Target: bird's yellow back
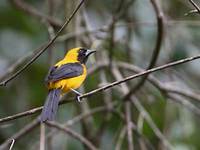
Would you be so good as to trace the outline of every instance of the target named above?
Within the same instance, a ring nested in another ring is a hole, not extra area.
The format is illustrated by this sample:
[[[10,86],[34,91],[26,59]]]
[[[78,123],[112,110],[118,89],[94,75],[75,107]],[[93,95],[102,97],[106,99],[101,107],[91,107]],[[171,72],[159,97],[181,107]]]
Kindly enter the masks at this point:
[[[78,58],[78,51],[79,51],[81,47],[77,47],[79,48],[74,48],[68,51],[63,59],[54,65],[59,67],[60,67],[60,66],[65,64],[68,63],[72,63],[79,62],[77,58]]]

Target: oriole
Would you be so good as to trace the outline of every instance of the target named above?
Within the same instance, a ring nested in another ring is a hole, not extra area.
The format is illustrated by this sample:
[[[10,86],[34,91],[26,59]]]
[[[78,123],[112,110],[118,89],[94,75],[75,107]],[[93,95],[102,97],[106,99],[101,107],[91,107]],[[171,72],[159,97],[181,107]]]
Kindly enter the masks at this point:
[[[49,92],[40,117],[40,121],[43,122],[47,120],[54,120],[58,108],[59,100],[60,96],[65,93],[72,91],[79,95],[77,100],[81,100],[79,98],[80,94],[77,90],[76,92],[75,89],[79,88],[85,79],[87,74],[87,70],[85,64],[90,54],[94,53],[95,51],[94,50],[90,50],[80,47],[76,48],[74,48],[68,51],[64,58],[53,66],[54,67],[51,67],[45,79]]]

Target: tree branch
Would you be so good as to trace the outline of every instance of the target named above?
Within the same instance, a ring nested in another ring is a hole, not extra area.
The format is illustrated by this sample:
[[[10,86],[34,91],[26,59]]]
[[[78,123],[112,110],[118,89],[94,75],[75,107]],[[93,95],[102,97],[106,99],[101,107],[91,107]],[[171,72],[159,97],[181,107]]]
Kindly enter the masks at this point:
[[[13,150],[12,149],[14,145],[15,141],[16,140],[12,139],[12,142],[9,148],[9,150]]]
[[[28,133],[38,126],[39,124],[40,123],[38,118],[34,120],[30,123],[24,127],[15,134],[9,138],[3,143],[0,145],[0,150],[7,150],[10,144],[10,140],[11,142],[14,138],[15,140],[15,142]]]
[[[126,126],[124,126],[121,130],[117,141],[116,144],[115,150],[121,150],[121,148],[124,138],[126,134],[126,129],[127,131]]]
[[[40,150],[45,150],[45,125],[46,124],[42,123],[40,125]]]
[[[200,15],[200,9],[198,5],[192,0],[189,0],[190,2],[195,8]]]
[[[200,103],[200,94],[193,92],[189,90],[185,90],[182,88],[180,88],[169,86],[164,83],[163,83],[157,79],[152,75],[149,75],[148,78],[149,82],[152,84],[162,92],[164,91],[164,92],[168,93],[172,93],[176,94],[189,98],[198,102],[199,101]],[[144,70],[136,66],[126,63],[122,62],[118,62],[117,65],[122,69],[123,69],[135,72],[135,73],[139,73],[144,71]]]

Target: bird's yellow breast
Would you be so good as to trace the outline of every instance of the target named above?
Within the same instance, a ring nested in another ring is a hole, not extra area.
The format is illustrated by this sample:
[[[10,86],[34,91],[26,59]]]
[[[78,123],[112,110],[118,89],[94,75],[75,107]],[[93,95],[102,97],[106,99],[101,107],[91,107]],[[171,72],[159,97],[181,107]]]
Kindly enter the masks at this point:
[[[71,78],[65,79],[60,80],[55,82],[50,82],[48,86],[49,89],[54,89],[58,88],[62,89],[62,92],[65,93],[71,90],[71,89],[75,89],[79,88],[84,81],[86,77],[87,73],[87,71],[85,65],[81,65],[83,66],[83,74],[79,76]]]

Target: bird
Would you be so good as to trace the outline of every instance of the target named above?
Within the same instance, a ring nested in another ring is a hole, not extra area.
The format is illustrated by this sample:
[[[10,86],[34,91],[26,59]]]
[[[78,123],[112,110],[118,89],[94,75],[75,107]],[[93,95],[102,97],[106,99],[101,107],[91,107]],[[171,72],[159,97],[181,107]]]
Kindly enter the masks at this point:
[[[56,63],[54,66],[50,67],[49,71],[46,77],[45,78],[45,83],[47,86],[48,90],[48,94],[41,114],[39,118],[41,122],[42,123],[46,121],[54,121],[55,119],[56,113],[58,108],[59,100],[62,95],[71,91],[75,92],[77,95],[77,99],[80,103],[80,96],[83,95],[79,92],[75,90],[80,87],[84,81],[87,75],[86,63],[88,59],[88,57],[93,53],[97,51],[93,50],[92,50],[81,47],[76,47],[78,48],[73,48],[69,50],[66,54],[63,59]]]

